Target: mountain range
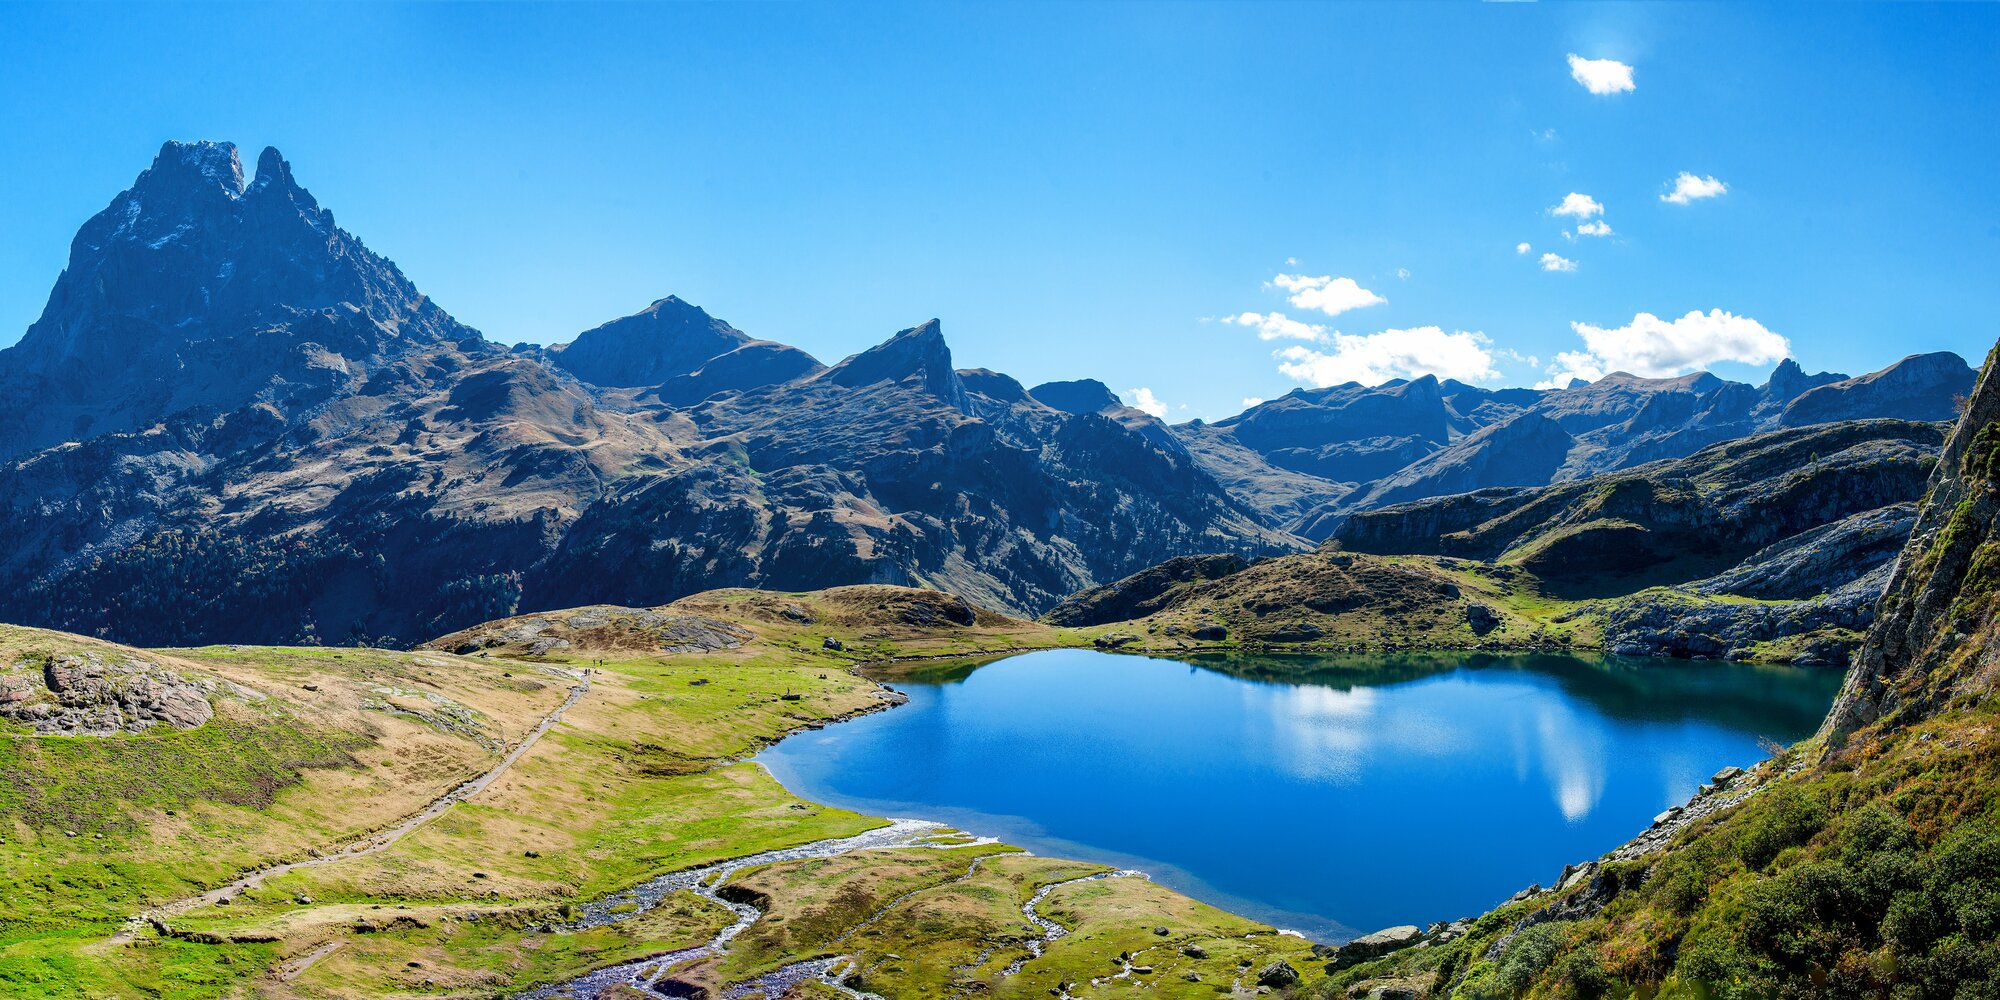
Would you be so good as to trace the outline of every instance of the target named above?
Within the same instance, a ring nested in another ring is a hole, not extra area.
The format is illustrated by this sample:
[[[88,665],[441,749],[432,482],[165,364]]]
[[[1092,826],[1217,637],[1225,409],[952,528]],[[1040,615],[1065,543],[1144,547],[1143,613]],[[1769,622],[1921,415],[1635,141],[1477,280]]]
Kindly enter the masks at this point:
[[[1224,421],[1167,426],[1089,379],[1026,386],[999,372],[955,367],[938,320],[920,323],[831,366],[794,347],[756,338],[673,296],[551,347],[501,347],[449,316],[391,263],[338,226],[270,148],[248,178],[232,144],[168,142],[148,170],[80,230],[43,314],[0,362],[0,619],[153,644],[303,641],[405,643],[520,611],[595,603],[653,605],[719,586],[798,590],[861,582],[944,587],[995,610],[1040,613],[1070,594],[1193,552],[1253,557],[1305,550],[1363,510],[1477,489],[1569,483],[1767,430],[1864,418],[1947,420],[1974,375],[1955,355],[1917,355],[1869,376],[1809,375],[1789,360],[1760,388],[1701,373],[1664,380],[1620,374],[1555,390],[1485,389],[1433,378],[1296,391]]]

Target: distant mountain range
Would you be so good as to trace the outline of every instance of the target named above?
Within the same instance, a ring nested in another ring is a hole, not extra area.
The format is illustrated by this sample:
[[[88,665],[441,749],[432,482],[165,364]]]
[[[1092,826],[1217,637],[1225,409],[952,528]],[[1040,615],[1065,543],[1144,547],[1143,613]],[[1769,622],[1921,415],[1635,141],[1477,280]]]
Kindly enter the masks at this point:
[[[1619,375],[1559,390],[1487,390],[1433,378],[1295,392],[1224,421],[1168,427],[1089,379],[1027,387],[998,372],[957,369],[935,319],[829,367],[799,349],[753,337],[672,296],[550,348],[494,345],[431,302],[391,263],[339,228],[269,148],[247,181],[233,145],[168,142],[152,166],[81,229],[43,315],[0,359],[0,618],[143,643],[415,641],[524,610],[598,603],[653,605],[719,585],[798,589],[867,582],[941,586],[994,609],[1039,613],[1069,594],[1187,553],[1254,556],[1300,550],[1371,507],[1495,486],[1540,486],[1690,453],[1715,442],[1782,427],[1873,417],[1946,420],[1973,372],[1955,355],[1916,356],[1871,376],[1806,375],[1789,361],[1760,389],[1701,374],[1663,380]]]
[[[1663,459],[1684,457],[1717,442],[1787,427],[1869,418],[1939,421],[1953,419],[1976,374],[1958,355],[1939,353],[1911,356],[1877,373],[1854,378],[1834,373],[1807,374],[1788,358],[1760,388],[1701,373],[1655,380],[1621,373],[1559,389],[1486,389],[1428,376],[1370,387],[1353,384],[1295,391],[1225,420],[1174,427],[1204,467],[1277,526],[1314,540],[1326,539],[1353,513],[1402,502],[1492,487],[1524,487],[1571,481]]]

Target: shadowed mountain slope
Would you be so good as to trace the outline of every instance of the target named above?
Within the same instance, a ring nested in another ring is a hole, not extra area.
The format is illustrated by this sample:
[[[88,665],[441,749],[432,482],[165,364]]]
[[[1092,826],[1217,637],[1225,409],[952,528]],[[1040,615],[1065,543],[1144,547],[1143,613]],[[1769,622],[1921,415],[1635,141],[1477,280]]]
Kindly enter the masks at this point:
[[[449,318],[387,263],[337,228],[272,150],[248,184],[228,144],[168,144],[153,167],[83,228],[43,318],[0,361],[0,425],[11,456],[0,473],[0,618],[143,642],[264,641],[399,642],[534,608],[605,602],[651,605],[722,585],[806,588],[863,582],[947,584],[995,608],[1037,612],[1069,592],[1191,550],[1281,551],[1297,547],[1200,470],[1163,425],[1135,411],[1069,413],[1037,402],[1005,375],[957,372],[936,320],[826,369],[798,350],[752,338],[674,297],[552,349],[502,350]]]

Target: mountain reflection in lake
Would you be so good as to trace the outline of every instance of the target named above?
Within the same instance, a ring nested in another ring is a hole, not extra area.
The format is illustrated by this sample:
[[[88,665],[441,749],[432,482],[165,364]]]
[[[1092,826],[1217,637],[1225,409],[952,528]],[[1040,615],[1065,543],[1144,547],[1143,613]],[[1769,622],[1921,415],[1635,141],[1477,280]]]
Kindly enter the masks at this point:
[[[1722,766],[1760,760],[1759,737],[1789,742],[1813,731],[1840,683],[1838,672],[1736,664],[1544,655],[1199,656],[1178,660],[1061,649],[989,662],[928,665],[884,678],[911,697],[904,707],[792,737],[758,757],[788,786],[807,798],[882,815],[937,819],[1046,853],[1133,867],[1205,901],[1323,938],[1471,914],[1622,842]]]

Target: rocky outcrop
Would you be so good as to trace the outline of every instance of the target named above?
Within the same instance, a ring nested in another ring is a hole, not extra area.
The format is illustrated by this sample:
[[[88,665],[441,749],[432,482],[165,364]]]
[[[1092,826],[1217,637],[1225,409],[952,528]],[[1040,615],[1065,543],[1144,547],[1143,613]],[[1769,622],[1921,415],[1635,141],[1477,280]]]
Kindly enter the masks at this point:
[[[1760,645],[1786,642],[1797,650],[1784,657],[1794,664],[1844,666],[1872,619],[1879,578],[1874,586],[1862,585],[1825,598],[1773,604],[1704,601],[1669,591],[1648,591],[1592,608],[1604,616],[1604,648],[1613,654],[1708,659],[1771,659],[1771,653],[1758,651]]]
[[[1885,417],[1939,421],[1955,419],[1967,393],[1972,391],[1975,374],[1957,354],[1943,352],[1910,356],[1878,372],[1822,385],[1802,393],[1784,408],[1780,422],[1786,426]]]
[[[1193,582],[1219,579],[1247,568],[1248,560],[1228,553],[1177,557],[1110,584],[1072,595],[1043,616],[1043,620],[1053,625],[1078,627],[1113,623],[1139,618],[1164,608],[1177,590]],[[1222,626],[1203,626],[1221,632]]]
[[[187,678],[158,665],[132,658],[113,660],[93,652],[33,655],[18,661],[0,674],[0,718],[31,727],[35,732],[49,735],[100,736],[143,732],[161,724],[178,729],[194,729],[210,721],[214,713],[208,697],[210,685]]]
[[[1821,732],[1829,746],[1837,747],[1865,726],[1909,723],[1939,710],[1955,699],[1980,698],[2000,682],[2000,631],[1995,618],[2000,602],[2000,375],[1990,359],[1938,461],[1913,532],[1901,552],[1881,604],[1880,618],[1853,662],[1848,679]]]
[[[540,656],[559,650],[622,650],[673,655],[709,652],[740,647],[755,637],[751,631],[735,623],[711,617],[676,613],[663,609],[593,606],[542,615],[520,617],[491,622],[438,639],[426,645],[464,655],[495,651],[516,655]]]
[[[1909,537],[1916,520],[1916,503],[1903,503],[1868,510],[1792,535],[1751,555],[1724,573],[1688,585],[1691,591],[1711,595],[1731,595],[1767,599],[1804,599],[1852,588],[1860,581],[1874,576],[1871,597],[1888,579],[1883,569],[1896,557]]]

